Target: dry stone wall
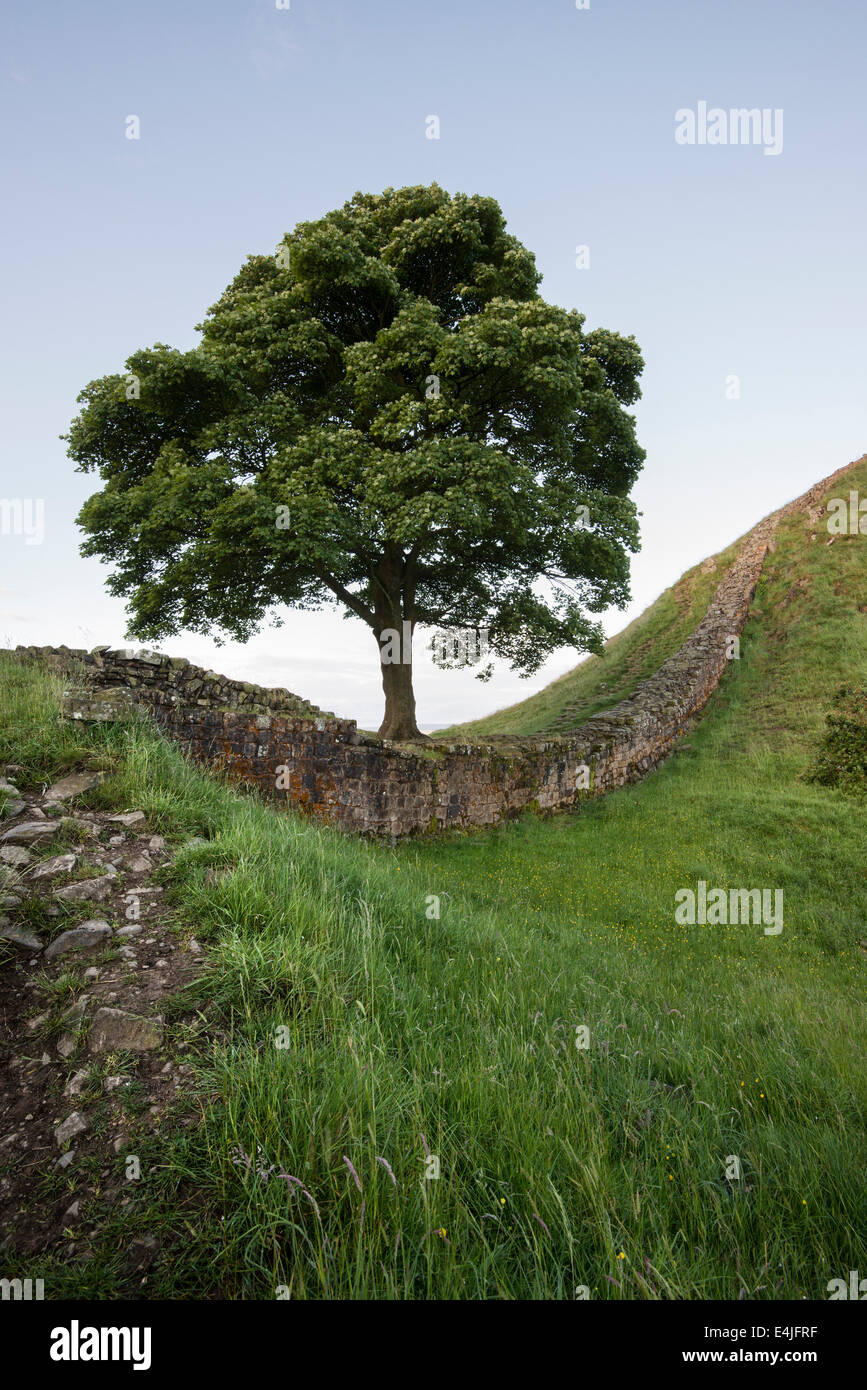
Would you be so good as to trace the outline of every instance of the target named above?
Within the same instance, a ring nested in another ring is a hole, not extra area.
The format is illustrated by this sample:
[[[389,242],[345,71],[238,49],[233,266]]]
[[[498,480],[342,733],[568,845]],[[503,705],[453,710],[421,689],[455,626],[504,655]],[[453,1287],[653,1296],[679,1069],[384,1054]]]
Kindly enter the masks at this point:
[[[222,769],[233,780],[258,789],[344,831],[399,836],[431,830],[492,825],[529,809],[546,812],[578,805],[583,800],[640,779],[659,764],[701,713],[727,667],[732,639],[741,633],[778,520],[798,508],[812,512],[828,488],[849,470],[842,469],[754,528],[718,587],[705,616],[688,640],[631,697],[566,734],[457,744],[399,745],[360,734],[354,721],[337,719],[284,690],[269,690],[228,679],[155,652],[97,648],[91,653],[61,648],[18,648],[19,653],[87,674],[87,684],[69,690],[63,704],[69,717],[91,720],[118,718],[143,708],[196,758]]]
[[[768,531],[761,529],[751,537],[720,584],[705,618],[684,645],[630,698],[565,735],[492,740],[470,744],[397,745],[360,734],[354,721],[335,719],[285,691],[268,690],[228,680],[157,652],[20,648],[18,652],[85,675],[64,697],[64,711],[74,719],[113,721],[141,708],[196,758],[224,770],[231,779],[259,789],[344,830],[398,836],[434,829],[491,825],[531,808],[546,811],[576,805],[583,799],[639,779],[659,764],[700,712],[725,670],[727,643],[742,630],[768,546]]]
[[[229,678],[199,667],[182,658],[173,658],[150,650],[114,649],[108,646],[99,646],[89,651],[62,646],[58,648],[18,647],[19,653],[38,657],[43,663],[66,672],[78,669],[91,681],[99,694],[94,696],[94,716],[98,717],[107,689],[119,691],[118,700],[125,704],[136,703],[155,708],[161,706],[174,707],[218,708],[254,713],[281,712],[309,718],[330,717],[309,702],[284,689],[269,689]],[[81,712],[78,717],[90,717]]]

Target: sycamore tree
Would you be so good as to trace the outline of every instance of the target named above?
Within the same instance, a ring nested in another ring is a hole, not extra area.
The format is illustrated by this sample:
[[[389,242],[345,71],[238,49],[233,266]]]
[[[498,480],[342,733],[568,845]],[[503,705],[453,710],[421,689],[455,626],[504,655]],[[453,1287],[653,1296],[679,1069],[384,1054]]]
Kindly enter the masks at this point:
[[[628,494],[644,460],[627,407],[637,399],[642,360],[636,341],[602,329],[584,333],[584,316],[544,302],[533,255],[506,228],[501,209],[491,197],[451,195],[434,185],[356,195],[341,209],[295,227],[273,255],[252,255],[200,326],[200,345],[184,352],[159,344],[132,354],[124,372],[89,383],[67,439],[71,458],[103,484],[81,507],[82,553],[110,563],[109,591],[128,599],[128,636],[151,641],[186,630],[246,640],[266,621],[279,623],[281,606],[312,610],[333,603],[368,624],[377,643],[386,705],[380,735],[401,741],[419,738],[412,681],[412,635],[417,624],[445,633],[484,633],[487,651],[529,675],[557,648],[599,651],[603,631],[592,615],[628,601],[629,552],[638,549],[637,511]],[[462,662],[477,665],[482,646],[466,642]]]

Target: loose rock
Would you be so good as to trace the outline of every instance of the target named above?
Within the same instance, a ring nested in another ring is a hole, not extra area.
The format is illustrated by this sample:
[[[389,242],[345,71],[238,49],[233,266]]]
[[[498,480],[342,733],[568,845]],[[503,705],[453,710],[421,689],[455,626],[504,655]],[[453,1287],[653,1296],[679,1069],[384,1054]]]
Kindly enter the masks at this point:
[[[112,935],[112,929],[108,923],[100,919],[94,919],[61,934],[46,949],[44,958],[52,960],[74,951],[91,951],[103,949]]]
[[[55,801],[63,801],[82,794],[99,785],[105,778],[105,772],[78,772],[61,779],[52,786],[47,793],[47,799]]]
[[[25,848],[17,846],[3,846],[0,850],[0,861],[12,867],[23,867],[31,863],[31,857],[29,853]]]
[[[53,896],[57,900],[63,902],[92,901],[102,901],[112,893],[116,875],[108,873],[100,877],[83,880],[56,891]]]
[[[13,923],[9,923],[0,927],[0,938],[30,953],[41,952],[44,948],[44,943],[34,933],[19,925]]]
[[[63,815],[58,823],[63,830],[68,833],[83,835],[92,838],[98,837],[99,827],[90,820],[82,817],[76,817]]]
[[[78,1134],[86,1130],[88,1126],[87,1121],[81,1112],[74,1111],[55,1129],[55,1138],[58,1145],[63,1145]]]
[[[24,877],[29,880],[36,881],[56,876],[60,874],[72,872],[77,862],[77,855],[70,853],[53,857],[40,862],[28,870]]]
[[[46,820],[35,819],[23,822],[16,826],[9,828],[0,835],[0,844],[11,845],[25,845],[48,842],[59,834],[59,823]]]
[[[161,1017],[143,1018],[119,1009],[101,1008],[94,1015],[90,1036],[90,1049],[96,1053],[121,1049],[131,1051],[147,1051],[157,1048],[161,1045],[164,1025]]]
[[[63,1057],[70,1057],[76,1048],[89,1002],[89,996],[85,995],[78,1000],[74,1006],[63,1015],[62,1021],[64,1031],[57,1044],[57,1050]]]

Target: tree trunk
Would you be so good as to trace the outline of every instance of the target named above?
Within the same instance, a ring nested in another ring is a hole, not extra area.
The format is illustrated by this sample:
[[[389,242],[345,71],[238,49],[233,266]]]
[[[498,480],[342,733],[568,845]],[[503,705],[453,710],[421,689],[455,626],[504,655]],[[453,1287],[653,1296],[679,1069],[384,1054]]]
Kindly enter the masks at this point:
[[[426,741],[426,736],[417,728],[415,701],[412,683],[411,642],[409,635],[409,623],[404,623],[402,627],[399,655],[407,660],[380,661],[383,688],[385,695],[385,711],[383,720],[378,732],[380,737],[398,741]],[[384,645],[388,655],[396,655],[394,641],[383,643],[380,634],[376,634],[382,659]]]

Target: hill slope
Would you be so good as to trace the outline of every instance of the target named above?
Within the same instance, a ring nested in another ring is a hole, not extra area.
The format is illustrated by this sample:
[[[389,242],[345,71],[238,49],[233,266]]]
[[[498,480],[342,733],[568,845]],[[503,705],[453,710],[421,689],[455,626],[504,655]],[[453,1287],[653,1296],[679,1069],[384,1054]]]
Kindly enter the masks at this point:
[[[606,643],[602,656],[590,656],[542,690],[527,699],[483,717],[435,732],[435,739],[480,738],[496,735],[526,735],[544,732],[565,732],[631,695],[638,683],[652,675],[682,644],[699,623],[725,570],[754,531],[757,526],[733,543],[684,573],[675,585],[664,591],[642,614]],[[850,487],[867,494],[867,456],[853,465],[842,483],[839,470],[828,480],[830,495],[845,495]],[[818,527],[826,541],[825,517],[811,522],[811,534]],[[804,514],[808,521],[812,510],[805,505]]]

